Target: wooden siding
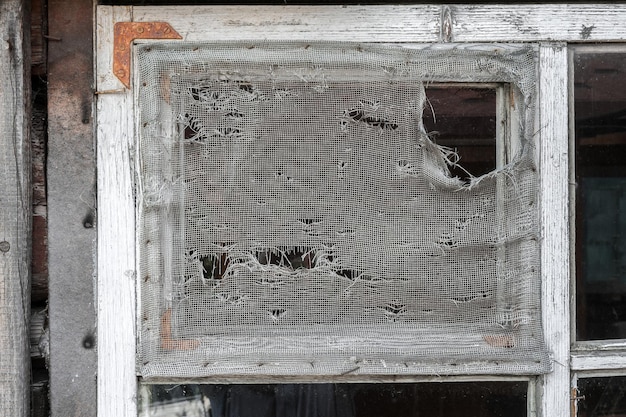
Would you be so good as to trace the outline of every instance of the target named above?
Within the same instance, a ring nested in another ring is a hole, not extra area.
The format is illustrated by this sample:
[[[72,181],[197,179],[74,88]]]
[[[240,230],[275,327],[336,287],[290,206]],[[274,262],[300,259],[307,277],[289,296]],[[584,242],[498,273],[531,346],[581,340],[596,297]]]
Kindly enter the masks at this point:
[[[30,378],[30,355],[28,331],[30,314],[31,206],[30,136],[29,131],[30,105],[29,84],[30,71],[28,59],[29,53],[28,36],[25,31],[28,14],[21,0],[7,0],[0,3],[0,101],[0,318],[0,416],[21,417],[29,416]]]

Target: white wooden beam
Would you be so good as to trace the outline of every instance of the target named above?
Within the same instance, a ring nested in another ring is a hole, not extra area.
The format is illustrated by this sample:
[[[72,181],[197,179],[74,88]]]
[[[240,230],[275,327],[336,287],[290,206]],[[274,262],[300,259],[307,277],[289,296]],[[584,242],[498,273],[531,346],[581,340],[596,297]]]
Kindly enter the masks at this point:
[[[623,351],[607,351],[603,352],[599,351],[588,351],[586,352],[578,352],[572,353],[571,360],[571,365],[572,371],[620,370],[626,370],[626,356]]]
[[[30,68],[28,38],[24,23],[29,14],[21,0],[0,1],[0,244],[0,416],[25,417],[30,415],[30,354],[28,334],[30,315],[31,208],[30,125]]]
[[[435,5],[422,5],[420,6],[194,6],[160,7],[141,6],[133,8],[133,21],[153,21],[166,20],[188,41],[209,40],[269,40],[371,42],[438,42],[440,37],[439,24],[442,9]]]
[[[141,6],[133,7],[133,21],[167,20],[186,40],[294,40],[298,41],[319,40],[357,42],[512,42],[563,41],[575,42],[620,41],[626,40],[626,4],[549,4],[515,5],[502,4],[498,5],[455,5],[449,6],[429,5],[323,6]],[[444,28],[448,26],[442,24],[449,16],[451,23],[449,37]]]
[[[460,5],[450,6],[453,18],[452,42],[479,42],[483,41],[506,42],[566,41],[571,42],[617,41],[626,39],[626,27],[623,23],[626,16],[626,4],[538,4],[516,5],[502,3],[495,5]]]
[[[136,395],[137,387],[135,368],[135,309],[136,305],[135,282],[135,216],[133,190],[133,163],[132,159],[133,135],[133,114],[132,95],[112,73],[113,26],[116,21],[129,21],[131,17],[130,7],[99,7],[97,14],[96,40],[97,116],[98,204],[98,275],[97,279],[98,307],[98,417],[135,417],[137,413]]]
[[[570,244],[569,239],[568,194],[569,163],[568,114],[568,63],[567,48],[565,44],[550,43],[540,45],[539,68],[539,110],[538,143],[540,155],[540,178],[542,241],[541,245],[542,301],[543,325],[547,347],[551,354],[553,362],[553,371],[543,377],[541,412],[543,417],[556,417],[569,415],[570,405],[570,380],[569,357],[570,336],[569,315]]]

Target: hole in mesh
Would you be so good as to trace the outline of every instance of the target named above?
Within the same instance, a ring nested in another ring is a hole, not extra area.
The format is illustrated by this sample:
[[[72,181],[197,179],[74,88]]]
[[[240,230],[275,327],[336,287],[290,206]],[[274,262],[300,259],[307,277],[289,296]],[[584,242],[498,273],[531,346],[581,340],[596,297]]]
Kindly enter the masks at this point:
[[[337,275],[341,276],[350,280],[354,280],[359,276],[361,275],[361,272],[355,270],[349,269],[341,269],[334,271]]]
[[[386,317],[389,321],[394,322],[401,319],[401,315],[402,316],[407,313],[406,305],[398,303],[393,302],[381,307],[384,311]]]
[[[301,269],[312,269],[315,265],[313,248],[307,247],[300,247],[298,248],[293,248],[283,251],[274,251],[270,250],[257,252],[256,257],[260,264],[265,265],[274,265],[287,268],[294,270]]]
[[[492,295],[488,292],[479,292],[481,293],[468,294],[455,297],[452,297],[451,300],[455,303],[467,303],[481,299],[488,298]]]
[[[354,108],[352,108],[345,111],[344,115],[355,122],[360,122],[365,124],[371,127],[375,127],[379,128],[383,130],[394,130],[398,128],[398,124],[392,122],[386,118],[371,116],[373,115],[368,115],[366,111]]]
[[[443,233],[437,240],[437,244],[441,247],[453,248],[458,246],[458,243],[452,234]]]
[[[199,101],[200,101],[201,97],[200,96],[201,90],[202,92],[201,88],[193,87],[192,86],[189,90],[190,94],[194,100]]]
[[[363,112],[359,110],[355,109],[349,109],[346,113],[346,115],[355,121],[360,121],[364,116]]]
[[[237,111],[238,110],[234,110],[229,112],[224,115],[227,118],[236,119],[240,119],[246,116],[244,114]]]
[[[466,184],[471,183],[471,179],[491,172],[496,169],[496,137],[497,117],[496,88],[488,86],[483,88],[459,85],[455,86],[435,85],[426,88],[427,102],[423,115],[423,124],[431,140],[441,147],[451,176],[458,178]]]
[[[288,175],[281,171],[277,171],[274,175],[275,177],[278,181],[282,181],[293,182],[294,180],[294,178]]]
[[[419,175],[420,171],[419,166],[414,162],[409,161],[405,159],[400,159],[396,161],[397,170],[405,174],[412,175]]]
[[[201,128],[201,124],[195,117],[188,115],[190,114],[185,114],[185,120],[184,139],[190,139],[199,140],[200,138],[205,139],[200,136]]]
[[[285,309],[272,309],[271,312],[272,318],[273,320],[277,320],[283,316],[285,315],[286,311]]]
[[[205,279],[212,279],[217,280],[222,279],[225,272],[229,264],[229,260],[225,252],[221,254],[217,255],[210,254],[205,256],[198,257],[201,262],[203,269],[203,275]]]
[[[238,292],[221,292],[215,294],[215,298],[224,303],[227,303],[233,305],[240,305],[246,302],[247,296],[243,295]]]
[[[385,130],[394,130],[398,128],[398,124],[390,122],[389,120],[382,118],[368,117],[364,119],[365,123],[373,127],[377,127],[382,129]]]
[[[240,85],[239,83],[239,89],[244,91],[248,93],[254,93],[255,90],[252,84],[245,83],[241,83]]]
[[[235,96],[243,98],[244,100],[255,101],[266,101],[269,99],[262,92],[255,88],[252,84],[245,82],[238,82],[237,84],[239,89],[239,93],[235,93]]]
[[[403,313],[406,312],[406,305],[402,304],[394,303],[389,303],[383,307],[385,311],[389,314],[394,315],[398,315]]]
[[[369,280],[373,279],[370,276],[366,275],[361,271],[357,269],[353,268],[341,268],[339,264],[332,255],[327,256],[328,261],[336,265],[339,268],[332,270],[335,274],[352,281],[359,279],[365,280]]]
[[[316,218],[312,219],[299,219],[297,220],[307,225],[317,224],[322,222],[322,219]]]
[[[189,91],[193,99],[197,101],[205,101],[209,102],[219,100],[224,98],[224,96],[218,92],[213,90],[207,86],[202,86],[200,87],[190,87]]]
[[[194,100],[205,109],[215,111],[226,109],[228,104],[231,100],[231,96],[211,89],[209,86],[201,86],[197,87],[189,87],[189,93]]]

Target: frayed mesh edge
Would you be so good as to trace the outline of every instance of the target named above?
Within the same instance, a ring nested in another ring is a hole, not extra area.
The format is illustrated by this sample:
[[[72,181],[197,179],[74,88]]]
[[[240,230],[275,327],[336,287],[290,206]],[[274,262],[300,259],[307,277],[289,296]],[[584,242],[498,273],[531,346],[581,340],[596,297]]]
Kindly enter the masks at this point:
[[[141,326],[138,361],[142,376],[200,377],[215,374],[343,374],[352,360],[364,362],[355,372],[367,374],[471,374],[492,373],[531,374],[549,371],[542,335],[539,298],[538,175],[531,155],[536,52],[530,48],[406,48],[382,45],[277,43],[224,43],[139,46],[139,158]],[[465,183],[449,174],[456,157],[430,140],[421,120],[425,99],[424,84],[436,81],[504,82],[513,84],[523,95],[522,152],[506,167]]]

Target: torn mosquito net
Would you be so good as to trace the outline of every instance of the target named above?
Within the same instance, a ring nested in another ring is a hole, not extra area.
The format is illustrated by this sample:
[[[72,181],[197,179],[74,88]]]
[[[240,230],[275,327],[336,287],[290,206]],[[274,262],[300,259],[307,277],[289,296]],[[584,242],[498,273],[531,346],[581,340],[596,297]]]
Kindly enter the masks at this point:
[[[140,298],[138,370],[143,377],[202,377],[216,375],[472,374],[533,374],[546,372],[550,367],[542,337],[539,293],[538,180],[532,143],[535,78],[535,51],[527,47],[479,46],[414,48],[384,45],[272,43],[217,43],[137,46],[138,169]],[[467,183],[450,175],[448,153],[431,141],[422,123],[426,83],[447,81],[508,83],[516,90],[522,123],[512,128],[521,141],[521,150],[505,167]]]

